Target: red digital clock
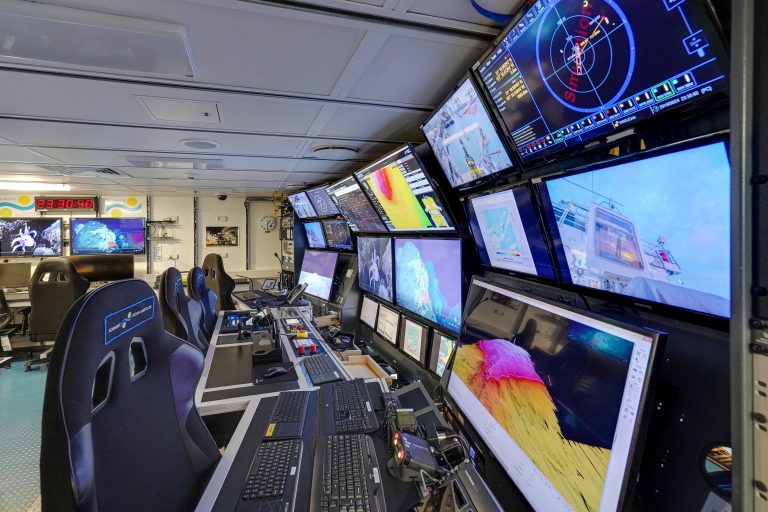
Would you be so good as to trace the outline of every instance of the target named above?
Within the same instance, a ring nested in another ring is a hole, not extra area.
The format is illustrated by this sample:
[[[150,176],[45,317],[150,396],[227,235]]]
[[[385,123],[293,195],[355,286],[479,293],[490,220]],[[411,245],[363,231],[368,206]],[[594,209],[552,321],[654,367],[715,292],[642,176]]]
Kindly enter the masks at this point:
[[[44,197],[35,197],[35,210],[39,211],[43,210],[48,211],[78,210],[79,211],[95,211],[97,207],[96,197],[91,196],[87,197],[70,196],[64,197],[50,196]]]

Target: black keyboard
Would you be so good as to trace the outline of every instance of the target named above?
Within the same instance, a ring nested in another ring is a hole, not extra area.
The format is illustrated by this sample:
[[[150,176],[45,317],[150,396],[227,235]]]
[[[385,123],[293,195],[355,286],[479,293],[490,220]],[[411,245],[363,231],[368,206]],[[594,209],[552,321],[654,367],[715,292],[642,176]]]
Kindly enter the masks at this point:
[[[316,385],[343,380],[341,375],[334,364],[330,355],[326,354],[319,354],[304,358],[302,362],[313,384]]]
[[[296,493],[299,467],[302,451],[302,440],[285,440],[262,444],[258,447],[242,492],[238,510],[270,511],[268,510],[292,511]]]
[[[318,499],[313,497],[312,502],[320,504],[313,509],[322,512],[352,511],[357,512],[385,512],[386,510],[377,459],[371,438],[365,435],[337,435],[319,439],[317,447],[318,451],[315,456],[322,456],[323,463],[322,480],[322,492]]]
[[[310,392],[306,391],[282,392],[273,410],[263,438],[264,440],[295,439],[301,438],[309,400]]]
[[[336,433],[364,433],[378,431],[379,425],[364,380],[356,379],[348,382],[335,383],[331,386],[333,401],[334,424]]]

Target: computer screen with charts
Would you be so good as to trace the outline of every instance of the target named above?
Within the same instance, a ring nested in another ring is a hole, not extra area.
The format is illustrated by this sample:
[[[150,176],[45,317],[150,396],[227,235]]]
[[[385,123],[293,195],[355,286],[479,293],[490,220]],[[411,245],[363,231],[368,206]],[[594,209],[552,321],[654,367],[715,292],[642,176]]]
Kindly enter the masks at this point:
[[[327,187],[327,190],[334,203],[348,223],[351,230],[355,232],[386,232],[387,230],[368,199],[353,176],[349,176]]]

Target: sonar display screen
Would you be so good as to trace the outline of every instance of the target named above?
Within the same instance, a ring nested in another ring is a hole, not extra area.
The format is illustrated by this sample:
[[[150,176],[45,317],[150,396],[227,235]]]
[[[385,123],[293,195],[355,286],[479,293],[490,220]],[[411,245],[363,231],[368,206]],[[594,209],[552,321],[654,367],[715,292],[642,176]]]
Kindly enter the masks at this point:
[[[145,231],[143,218],[72,218],[70,228],[71,250],[72,255],[85,254],[145,254]]]
[[[509,30],[502,40],[476,68],[523,160],[530,160],[588,141],[672,108],[701,99],[728,87],[726,72],[729,66],[717,32],[709,19],[702,2],[694,0],[656,0],[650,1],[600,0],[569,1],[563,0],[538,0]]]
[[[513,166],[511,159],[471,79],[466,78],[442,106],[438,108],[424,124],[422,130],[442,169],[453,187],[459,187],[501,172]]]
[[[347,222],[342,220],[323,220],[322,222],[323,228],[328,246],[328,248],[342,250],[352,250],[353,246],[351,234]]]
[[[330,186],[327,189],[329,195],[344,217],[347,221],[351,230],[355,232],[386,232],[387,230],[371,204],[353,176],[350,176]]]

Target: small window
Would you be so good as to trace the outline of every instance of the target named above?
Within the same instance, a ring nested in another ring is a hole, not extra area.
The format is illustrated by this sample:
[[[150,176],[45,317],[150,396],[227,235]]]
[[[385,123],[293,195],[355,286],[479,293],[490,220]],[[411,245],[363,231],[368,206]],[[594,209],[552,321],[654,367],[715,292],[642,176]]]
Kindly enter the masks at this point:
[[[130,377],[132,383],[144,376],[147,370],[147,362],[148,360],[146,348],[143,338],[135,337],[132,340],[129,346],[129,353]]]
[[[91,399],[92,405],[91,415],[97,413],[107,402],[111,391],[114,369],[115,356],[114,352],[110,352],[102,361],[96,372],[92,388],[92,395]]]

